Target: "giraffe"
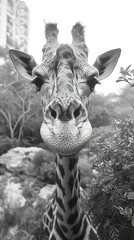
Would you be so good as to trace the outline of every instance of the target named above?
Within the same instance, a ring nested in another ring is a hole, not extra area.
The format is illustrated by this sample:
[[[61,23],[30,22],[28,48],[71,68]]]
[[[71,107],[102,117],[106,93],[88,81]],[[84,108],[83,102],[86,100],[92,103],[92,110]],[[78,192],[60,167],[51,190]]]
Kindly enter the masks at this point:
[[[46,207],[46,211],[43,216],[43,223],[46,235],[49,240],[95,240],[99,239],[95,230],[91,224],[89,218],[80,206],[80,200],[81,196],[80,192],[80,176],[78,166],[78,161],[79,153],[88,142],[92,133],[92,128],[88,118],[88,114],[87,107],[89,103],[89,97],[93,91],[96,84],[111,74],[115,67],[120,56],[121,51],[119,48],[111,50],[100,55],[96,59],[93,65],[88,64],[88,49],[85,40],[85,36],[84,27],[78,22],[72,27],[72,44],[59,44],[58,39],[58,31],[57,24],[53,23],[46,23],[45,30],[46,43],[42,49],[43,55],[42,63],[38,65],[32,56],[26,53],[13,49],[9,50],[10,57],[18,73],[25,78],[31,83],[35,84],[37,89],[40,93],[42,99],[43,111],[43,121],[40,132],[45,145],[48,149],[56,154],[56,189],[53,194],[53,198],[49,201]]]

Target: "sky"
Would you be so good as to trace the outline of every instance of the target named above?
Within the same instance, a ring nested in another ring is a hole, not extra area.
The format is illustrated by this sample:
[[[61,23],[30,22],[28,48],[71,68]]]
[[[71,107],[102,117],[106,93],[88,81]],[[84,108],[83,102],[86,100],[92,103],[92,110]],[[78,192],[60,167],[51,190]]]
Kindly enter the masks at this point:
[[[33,55],[37,63],[41,63],[42,54],[41,49],[45,43],[44,28],[44,22],[53,22],[58,24],[59,34],[58,39],[60,43],[67,43],[71,44],[71,29],[74,24],[79,21],[85,26],[85,37],[86,43],[89,49],[89,63],[93,64],[97,56],[109,50],[117,48],[121,48],[122,50],[121,56],[115,70],[111,75],[111,76],[101,82],[101,85],[97,86],[95,91],[105,94],[107,94],[111,92],[118,93],[124,84],[125,83],[116,83],[116,79],[121,75],[119,73],[121,65],[124,68],[131,64],[134,69],[134,1],[132,0],[63,0],[24,0],[30,11],[30,19],[29,42],[29,53]]]

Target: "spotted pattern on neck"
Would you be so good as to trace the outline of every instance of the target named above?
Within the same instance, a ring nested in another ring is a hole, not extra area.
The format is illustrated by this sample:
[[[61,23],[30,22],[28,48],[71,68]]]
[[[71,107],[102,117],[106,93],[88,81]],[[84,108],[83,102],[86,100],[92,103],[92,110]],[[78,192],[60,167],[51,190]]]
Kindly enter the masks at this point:
[[[72,156],[57,156],[56,163],[56,189],[54,193],[54,198],[48,203],[46,211],[43,218],[44,227],[47,235],[49,236],[49,240],[85,240],[89,239],[98,240],[97,235],[94,229],[91,225],[87,215],[82,210],[79,204],[80,186],[79,187],[80,181],[80,173],[78,167],[78,155]]]

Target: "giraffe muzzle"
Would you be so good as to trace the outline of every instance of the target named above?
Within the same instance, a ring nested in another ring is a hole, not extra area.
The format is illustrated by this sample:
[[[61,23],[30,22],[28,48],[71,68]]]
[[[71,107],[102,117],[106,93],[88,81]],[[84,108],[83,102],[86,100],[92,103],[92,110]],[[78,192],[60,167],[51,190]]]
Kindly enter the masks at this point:
[[[86,145],[90,138],[91,137],[92,129],[91,125],[88,119],[86,110],[85,108],[80,101],[72,101],[67,105],[69,106],[64,106],[59,103],[55,102],[57,101],[51,103],[47,108],[44,114],[44,120],[41,127],[41,135],[46,147],[47,147],[57,154],[66,155],[74,154],[79,151]]]
[[[74,100],[70,103],[65,105],[66,104],[61,104],[57,102],[54,102],[49,105],[45,113],[45,116],[46,122],[48,117],[49,121],[52,121],[52,125],[56,119],[57,119],[62,122],[67,122],[73,120],[75,120],[76,125],[80,124],[78,123],[81,122],[82,122],[86,120],[88,115],[87,114],[87,110],[85,108],[79,101]]]

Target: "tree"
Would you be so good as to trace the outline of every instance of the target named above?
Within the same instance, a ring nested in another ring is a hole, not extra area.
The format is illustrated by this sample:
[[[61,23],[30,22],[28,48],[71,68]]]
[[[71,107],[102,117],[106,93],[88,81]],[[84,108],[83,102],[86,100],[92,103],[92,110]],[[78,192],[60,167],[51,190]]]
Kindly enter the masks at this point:
[[[21,96],[20,95],[16,89],[13,90],[15,91],[19,101],[15,102],[19,109],[20,107],[21,114],[17,116],[15,121],[13,123],[12,114],[9,110],[5,111],[5,110],[0,109],[0,112],[3,116],[6,122],[9,129],[10,137],[13,140],[16,136],[16,130],[18,126],[19,125],[20,125],[19,129],[18,138],[17,136],[18,143],[20,142],[22,135],[24,125],[26,121],[26,116],[30,111],[31,104],[30,101],[30,97],[29,97],[26,92],[26,96],[24,98]],[[28,100],[26,99],[27,97],[28,99]]]
[[[1,59],[3,59],[3,63],[0,67],[0,133],[2,136],[2,143],[5,135],[11,142],[16,141],[16,144],[20,145],[23,140],[27,143],[35,138],[37,142],[37,137],[40,140],[39,134],[37,134],[36,127],[39,133],[39,124],[41,125],[41,121],[39,119],[42,119],[42,115],[41,106],[38,94],[35,97],[35,92],[36,90],[34,86],[29,82],[18,75],[14,69],[7,53],[6,49],[1,49],[0,54]]]
[[[113,104],[110,98],[104,96],[104,95],[103,95],[96,94],[92,95],[89,101],[89,109],[88,107],[89,118],[93,127],[97,127],[110,125],[113,119],[114,112],[113,109]]]

